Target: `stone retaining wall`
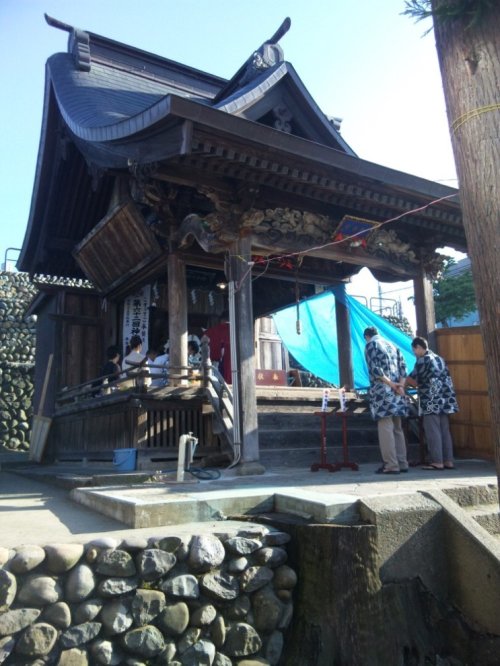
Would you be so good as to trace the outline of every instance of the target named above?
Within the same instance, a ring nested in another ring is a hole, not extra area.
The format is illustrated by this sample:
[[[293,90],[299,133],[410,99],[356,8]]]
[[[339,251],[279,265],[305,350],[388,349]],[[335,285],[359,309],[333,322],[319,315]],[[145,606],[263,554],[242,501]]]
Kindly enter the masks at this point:
[[[296,572],[286,564],[289,534],[259,525],[249,523],[243,530],[213,534],[197,534],[190,536],[158,536],[147,540],[132,534],[121,542],[107,537],[85,544],[63,544],[19,547],[12,550],[0,548],[0,663],[4,664],[82,666],[89,664],[199,666],[251,666],[279,664],[284,643],[284,633],[293,617],[292,592],[297,580]]]
[[[29,450],[30,426],[32,413],[33,375],[35,348],[35,317],[25,318],[25,312],[37,290],[35,286],[30,283],[28,274],[2,271],[0,277],[0,446],[13,450]]]

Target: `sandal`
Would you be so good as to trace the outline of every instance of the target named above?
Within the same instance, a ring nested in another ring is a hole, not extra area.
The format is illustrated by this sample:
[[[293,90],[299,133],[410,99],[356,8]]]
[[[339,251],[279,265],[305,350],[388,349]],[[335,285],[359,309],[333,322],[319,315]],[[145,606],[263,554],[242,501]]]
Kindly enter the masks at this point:
[[[441,466],[437,466],[437,465],[430,463],[432,464],[422,466],[421,468],[422,470],[439,471],[443,471],[445,468]]]
[[[398,470],[388,470],[383,467],[381,467],[374,472],[377,474],[400,474],[400,471]]]

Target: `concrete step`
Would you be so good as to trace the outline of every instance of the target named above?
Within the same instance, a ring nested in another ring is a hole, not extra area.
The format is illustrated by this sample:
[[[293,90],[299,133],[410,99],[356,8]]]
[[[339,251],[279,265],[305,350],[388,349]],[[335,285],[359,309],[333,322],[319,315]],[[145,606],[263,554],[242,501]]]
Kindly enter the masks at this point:
[[[277,399],[258,404],[258,420],[260,440],[265,447],[268,442],[279,442],[281,446],[288,443],[292,446],[300,445],[304,446],[315,445],[320,441],[321,427],[321,406],[298,400],[292,404],[282,400]],[[349,404],[355,406],[347,412],[346,421],[349,440],[364,444],[376,441],[376,425],[368,412],[366,404],[362,401],[352,400]],[[341,444],[343,419],[338,409],[339,405],[334,403],[328,407],[337,411],[327,411],[326,423],[327,439]]]
[[[498,487],[495,485],[464,487],[448,489],[445,492],[455,501],[485,529],[491,534],[500,538],[500,518],[498,496]]]
[[[476,521],[480,525],[491,534],[500,538],[500,515],[498,505],[486,505],[474,506],[469,508],[468,511]]]
[[[321,458],[320,445],[315,446],[289,448],[273,447],[260,447],[260,460],[264,466],[269,467],[273,466],[290,467],[302,467],[308,470],[312,464],[320,462]],[[358,464],[371,463],[376,465],[381,463],[379,444],[364,446],[349,446],[347,460]],[[345,461],[342,446],[327,447],[326,462],[332,464]],[[411,465],[413,461],[419,461],[418,445],[412,444],[407,447],[408,459]]]
[[[271,448],[319,448],[321,444],[321,433],[316,423],[316,428],[307,430],[299,428],[283,429],[261,429],[259,426],[259,444],[262,449]],[[352,430],[348,430],[347,441],[349,447],[355,447],[378,446],[377,431],[373,429],[365,428],[366,429]],[[342,447],[342,434],[340,430],[329,430],[326,435],[327,447]]]
[[[455,488],[448,488],[444,491],[447,495],[463,508],[478,507],[482,505],[496,505],[498,508],[498,488],[496,484],[489,484],[484,486],[463,486]]]
[[[292,423],[296,426],[307,428],[314,428],[319,429],[321,420],[317,413],[310,411],[302,411],[297,409],[296,411],[275,410],[271,412],[258,412],[258,417],[259,427],[267,428],[286,427],[288,423]],[[367,427],[374,427],[374,422],[370,415],[347,415],[346,422],[348,428]],[[342,418],[335,413],[326,417],[327,430],[333,428],[340,429],[342,425]]]
[[[320,462],[321,432],[321,420],[318,414],[321,410],[322,390],[304,390],[292,396],[285,392],[258,396],[258,410],[259,442],[261,462],[266,466],[278,465],[310,469],[311,464]],[[346,417],[348,453],[347,458],[350,462],[375,464],[380,462],[377,427],[370,414],[367,401],[351,395],[347,403],[348,409]],[[326,421],[327,462],[331,464],[344,461],[342,430],[343,421],[338,400],[331,399],[328,406],[329,414]],[[419,460],[417,440],[414,434],[410,431],[408,456],[409,460]]]

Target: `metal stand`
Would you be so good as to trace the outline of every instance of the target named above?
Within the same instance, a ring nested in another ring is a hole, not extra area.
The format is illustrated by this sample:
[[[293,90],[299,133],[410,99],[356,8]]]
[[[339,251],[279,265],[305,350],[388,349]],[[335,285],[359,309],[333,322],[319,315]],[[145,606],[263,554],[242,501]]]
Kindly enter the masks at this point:
[[[321,435],[320,458],[320,462],[311,465],[311,471],[315,472],[321,469],[325,469],[331,472],[335,472],[340,470],[340,467],[336,464],[331,464],[327,462],[326,435],[326,417],[335,413],[332,411],[321,411],[313,413],[321,418]]]
[[[410,437],[410,429],[409,425],[411,420],[418,420],[418,430],[419,452],[419,460],[415,461],[416,460],[409,461],[409,467],[419,466],[427,464],[427,452],[426,447],[425,434],[423,426],[423,420],[422,416],[418,415],[414,416],[412,415],[407,417],[405,423],[406,427],[405,429],[405,433],[407,445]]]
[[[358,471],[359,467],[357,463],[349,461],[348,453],[347,434],[347,411],[346,410],[342,411],[338,411],[337,413],[342,419],[342,444],[343,458],[342,462],[336,464],[338,469],[347,468],[351,469],[353,471]]]

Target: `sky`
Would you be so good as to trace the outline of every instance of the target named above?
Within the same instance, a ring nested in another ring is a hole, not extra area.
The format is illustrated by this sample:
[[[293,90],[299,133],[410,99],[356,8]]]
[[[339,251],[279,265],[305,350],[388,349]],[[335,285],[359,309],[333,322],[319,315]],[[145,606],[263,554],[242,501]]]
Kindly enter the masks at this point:
[[[52,53],[66,51],[68,34],[45,24],[44,13],[83,30],[87,30],[229,79],[250,55],[273,34],[287,15],[291,18],[291,29],[280,41],[286,60],[292,63],[302,81],[325,114],[342,118],[341,133],[360,158],[455,187],[456,177],[433,33],[423,36],[429,25],[402,15],[405,0],[254,0],[250,3],[242,0],[88,0],[81,3],[65,0],[0,0],[0,84],[3,98],[0,107],[0,231],[0,264],[17,258],[18,252],[8,248],[21,248],[29,214],[43,110],[45,62]],[[350,293],[390,299],[404,298],[405,315],[407,295],[411,295],[411,284],[377,285],[365,268],[347,289]]]

